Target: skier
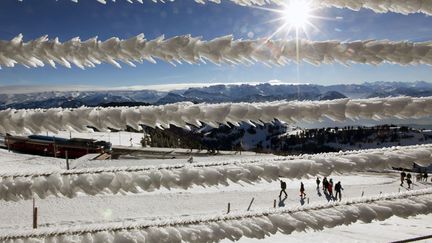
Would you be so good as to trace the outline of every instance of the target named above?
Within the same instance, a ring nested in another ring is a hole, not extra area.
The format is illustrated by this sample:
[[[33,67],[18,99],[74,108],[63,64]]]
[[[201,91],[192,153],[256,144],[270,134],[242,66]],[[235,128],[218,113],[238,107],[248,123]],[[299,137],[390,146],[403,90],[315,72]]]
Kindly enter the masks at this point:
[[[319,190],[319,188],[320,182],[321,182],[319,177],[317,177],[316,182],[317,186],[317,190]]]
[[[335,189],[335,193],[336,191],[335,198],[337,200],[339,194],[339,200],[340,202],[342,197],[341,192],[341,190],[344,190],[341,185],[341,183],[339,180],[337,184],[336,182]]]
[[[322,184],[323,185],[323,189],[324,193],[327,192],[328,185],[328,181],[326,177],[324,177]]]
[[[306,196],[304,185],[301,181],[300,190],[300,196],[301,198],[305,198]]]
[[[285,182],[281,180],[280,181],[281,185],[281,189],[279,197],[279,199],[282,195],[282,193],[284,193],[286,198],[287,196],[287,194],[285,190],[286,190],[286,182]]]
[[[329,194],[331,197],[332,198],[334,198],[333,193],[333,182],[331,178],[328,183],[327,189]]]
[[[403,170],[400,175],[401,175],[401,182],[400,186],[404,186],[403,185],[406,175],[405,170]]]

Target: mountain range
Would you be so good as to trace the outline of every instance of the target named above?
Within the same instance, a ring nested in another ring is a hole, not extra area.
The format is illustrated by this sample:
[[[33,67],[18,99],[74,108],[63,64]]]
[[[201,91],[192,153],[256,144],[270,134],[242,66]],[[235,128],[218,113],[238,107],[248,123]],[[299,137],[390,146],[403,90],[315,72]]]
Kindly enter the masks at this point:
[[[121,90],[99,91],[58,91],[14,94],[0,94],[0,109],[5,109],[12,108],[16,109],[49,108],[59,107],[68,108],[74,108],[82,106],[122,106],[145,105],[161,105],[179,102],[208,103],[233,102],[260,102],[280,100],[328,100],[344,98],[348,97],[353,98],[364,98],[398,96],[402,95],[415,97],[428,96],[432,96],[432,83],[423,81],[411,82],[380,82],[368,82],[361,84],[344,84],[324,86],[325,85],[304,84],[265,83],[257,84],[226,84],[210,85],[207,87],[197,87],[172,91],[142,90]]]

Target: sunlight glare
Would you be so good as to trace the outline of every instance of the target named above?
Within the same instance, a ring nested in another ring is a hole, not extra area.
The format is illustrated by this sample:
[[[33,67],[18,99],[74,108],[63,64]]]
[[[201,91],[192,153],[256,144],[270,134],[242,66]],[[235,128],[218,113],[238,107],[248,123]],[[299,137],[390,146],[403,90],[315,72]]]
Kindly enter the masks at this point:
[[[284,18],[285,21],[288,26],[291,26],[297,29],[300,28],[304,28],[309,22],[309,20],[311,16],[311,7],[309,1],[303,0],[291,0],[285,7],[283,12]]]

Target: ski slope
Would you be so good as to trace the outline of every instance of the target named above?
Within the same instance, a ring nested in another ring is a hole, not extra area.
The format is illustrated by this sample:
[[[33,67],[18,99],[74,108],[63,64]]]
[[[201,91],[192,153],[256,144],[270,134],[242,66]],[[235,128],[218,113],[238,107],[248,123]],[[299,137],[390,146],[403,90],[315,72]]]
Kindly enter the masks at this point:
[[[0,203],[1,214],[9,218],[9,223],[4,222],[0,224],[0,237],[24,234],[53,234],[58,235],[70,231],[83,231],[126,227],[139,228],[144,225],[161,224],[169,222],[185,222],[189,220],[210,219],[224,217],[237,219],[243,215],[260,215],[264,212],[279,213],[301,210],[299,212],[303,211],[298,193],[299,180],[288,181],[288,188],[289,199],[285,201],[286,207],[272,211],[272,199],[277,197],[278,191],[278,183],[266,183],[258,185],[245,185],[241,187],[235,185],[231,187],[212,190],[197,188],[189,192],[181,191],[162,191],[137,195],[90,197],[83,196],[79,198],[69,199],[51,197],[36,203],[40,210],[40,230],[36,231],[29,230],[31,215],[31,202],[23,201],[16,203],[4,202]],[[395,204],[399,216],[406,216],[411,215],[409,208],[414,211],[419,206],[412,206],[417,199],[411,201],[405,197],[405,193],[423,194],[432,192],[430,189],[406,192],[406,188],[402,188],[402,192],[398,194],[398,174],[389,172],[390,173],[367,173],[362,175],[336,176],[332,179],[343,181],[347,200],[353,203],[367,201],[367,205],[380,198],[372,196],[389,193],[397,192],[389,198],[401,197],[401,201]],[[314,179],[305,181],[310,204],[305,203],[306,207],[318,208],[322,211],[329,210],[333,213],[338,212],[324,197],[317,194]],[[322,226],[314,225],[315,230],[325,227],[333,227],[342,224],[326,220]],[[246,212],[247,205],[253,196],[255,199],[251,213]],[[227,201],[233,205],[231,214],[225,215]],[[377,218],[373,213],[360,218],[366,221]],[[415,188],[419,189],[430,188],[426,183],[417,183]],[[387,210],[378,219],[384,219],[391,215]],[[353,201],[347,198],[359,197],[365,191],[364,197]],[[342,225],[354,219],[343,219]],[[387,203],[380,203],[378,208],[382,208]],[[400,210],[400,205],[404,205],[404,210]],[[432,199],[427,195],[425,200]],[[348,203],[344,199],[341,204]],[[351,208],[343,210],[355,210]],[[30,210],[22,210],[26,208]],[[293,230],[297,230],[294,226]]]
[[[313,237],[331,240],[334,234],[346,241],[349,237],[344,238],[338,234],[341,224],[354,223],[343,232],[350,232],[350,227],[355,227],[351,234],[361,234],[369,229],[363,221],[383,220],[395,215],[406,217],[429,212],[422,205],[429,205],[431,182],[416,182],[413,191],[409,191],[404,187],[399,186],[399,172],[384,171],[380,172],[332,173],[328,176],[336,182],[341,181],[344,188],[342,206],[331,206],[321,189],[316,191],[315,178],[304,179],[286,178],[288,198],[282,202],[286,206],[273,210],[273,199],[279,204],[279,181],[258,181],[254,183],[229,181],[227,185],[207,187],[195,185],[186,190],[181,188],[160,188],[152,192],[140,191],[132,193],[120,190],[118,194],[106,194],[90,196],[78,191],[76,197],[70,198],[50,195],[43,199],[35,199],[39,210],[39,229],[35,231],[31,229],[31,200],[9,201],[0,200],[0,215],[9,220],[0,220],[0,238],[4,240],[21,238],[27,236],[36,240],[101,240],[105,242],[115,242],[122,237],[150,240],[154,237],[175,237],[163,239],[175,241],[179,239],[202,242],[212,227],[208,228],[210,224],[204,222],[194,226],[174,226],[179,222],[200,221],[204,219],[217,219],[229,217],[220,224],[227,226],[234,218],[237,223],[249,225],[241,228],[243,233],[223,234],[217,233],[212,240],[228,239],[232,237],[248,243],[249,237],[260,238],[263,234],[268,235],[266,239],[277,242],[285,242],[289,240],[313,239]],[[250,222],[264,222],[257,216],[267,212],[283,215],[288,212],[290,220],[285,219],[275,226],[278,230],[270,230],[265,227],[253,234],[243,230],[252,227]],[[351,215],[361,207],[363,211],[365,206],[345,206],[349,201],[372,208],[379,214],[374,213],[347,219],[335,217],[323,221],[322,214],[340,215],[341,213]],[[396,223],[410,221],[392,217],[395,223],[388,226],[375,222],[386,233],[384,238],[376,238],[383,241],[412,237],[414,232],[409,231],[401,233],[392,238],[391,231]],[[1,151],[5,156],[0,159],[11,163],[26,163],[33,160],[42,164],[46,158],[11,153]],[[312,207],[314,212],[308,216],[321,218],[320,225],[303,222],[304,213],[297,213],[303,216],[298,218],[290,210],[303,210],[303,207]],[[163,227],[149,233],[149,226],[156,224],[176,223],[163,231]],[[308,199],[301,200],[298,191],[301,180],[305,185]],[[257,155],[257,161],[264,158],[276,160],[277,156]],[[375,236],[365,237],[364,242],[383,235],[377,231]],[[390,201],[377,202],[387,195],[392,193]],[[431,216],[418,216],[423,223],[429,221]],[[255,198],[250,212],[245,212],[252,198]],[[414,237],[426,234],[426,229],[414,233]],[[244,222],[240,219],[246,215],[255,215]],[[336,153],[344,156],[363,152]],[[231,206],[231,214],[226,214],[228,202]],[[294,219],[304,223],[291,225]],[[203,164],[207,160],[216,158],[201,158]],[[219,156],[217,160],[224,160],[225,156]],[[53,166],[57,163],[56,158],[52,160]],[[182,232],[180,239],[176,232]],[[413,198],[409,194],[419,194]],[[194,238],[196,234],[202,238]],[[384,204],[387,209],[383,211]],[[100,233],[90,233],[96,231]]]
[[[221,162],[193,163],[140,167],[116,167],[63,170],[51,170],[28,172],[12,172],[0,173],[0,199],[16,201],[30,199],[36,194],[41,198],[45,198],[50,195],[71,197],[77,197],[81,192],[89,195],[108,194],[120,194],[124,192],[139,193],[143,191],[153,191],[162,188],[178,188],[187,189],[193,186],[201,186],[206,187],[220,185],[226,186],[230,183],[254,183],[262,181],[276,181],[279,177],[296,178],[301,178],[318,175],[328,175],[332,173],[342,173],[363,171],[373,169],[378,170],[403,167],[409,168],[414,163],[425,166],[431,165],[432,145],[417,145],[411,146],[323,154],[283,157],[272,156],[267,159],[260,158],[228,160]]]

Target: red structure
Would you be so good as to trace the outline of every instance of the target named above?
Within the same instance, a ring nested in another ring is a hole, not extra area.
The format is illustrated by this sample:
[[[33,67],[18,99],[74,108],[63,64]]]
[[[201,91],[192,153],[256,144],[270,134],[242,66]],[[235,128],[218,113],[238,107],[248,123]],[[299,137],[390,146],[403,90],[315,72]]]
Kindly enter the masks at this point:
[[[69,159],[75,159],[90,153],[102,153],[111,152],[111,143],[103,141],[98,141],[91,139],[85,139],[77,138],[67,139],[55,137],[34,135],[28,136],[29,137],[7,135],[5,138],[5,144],[10,150],[23,153],[54,157],[66,158],[66,152]]]

